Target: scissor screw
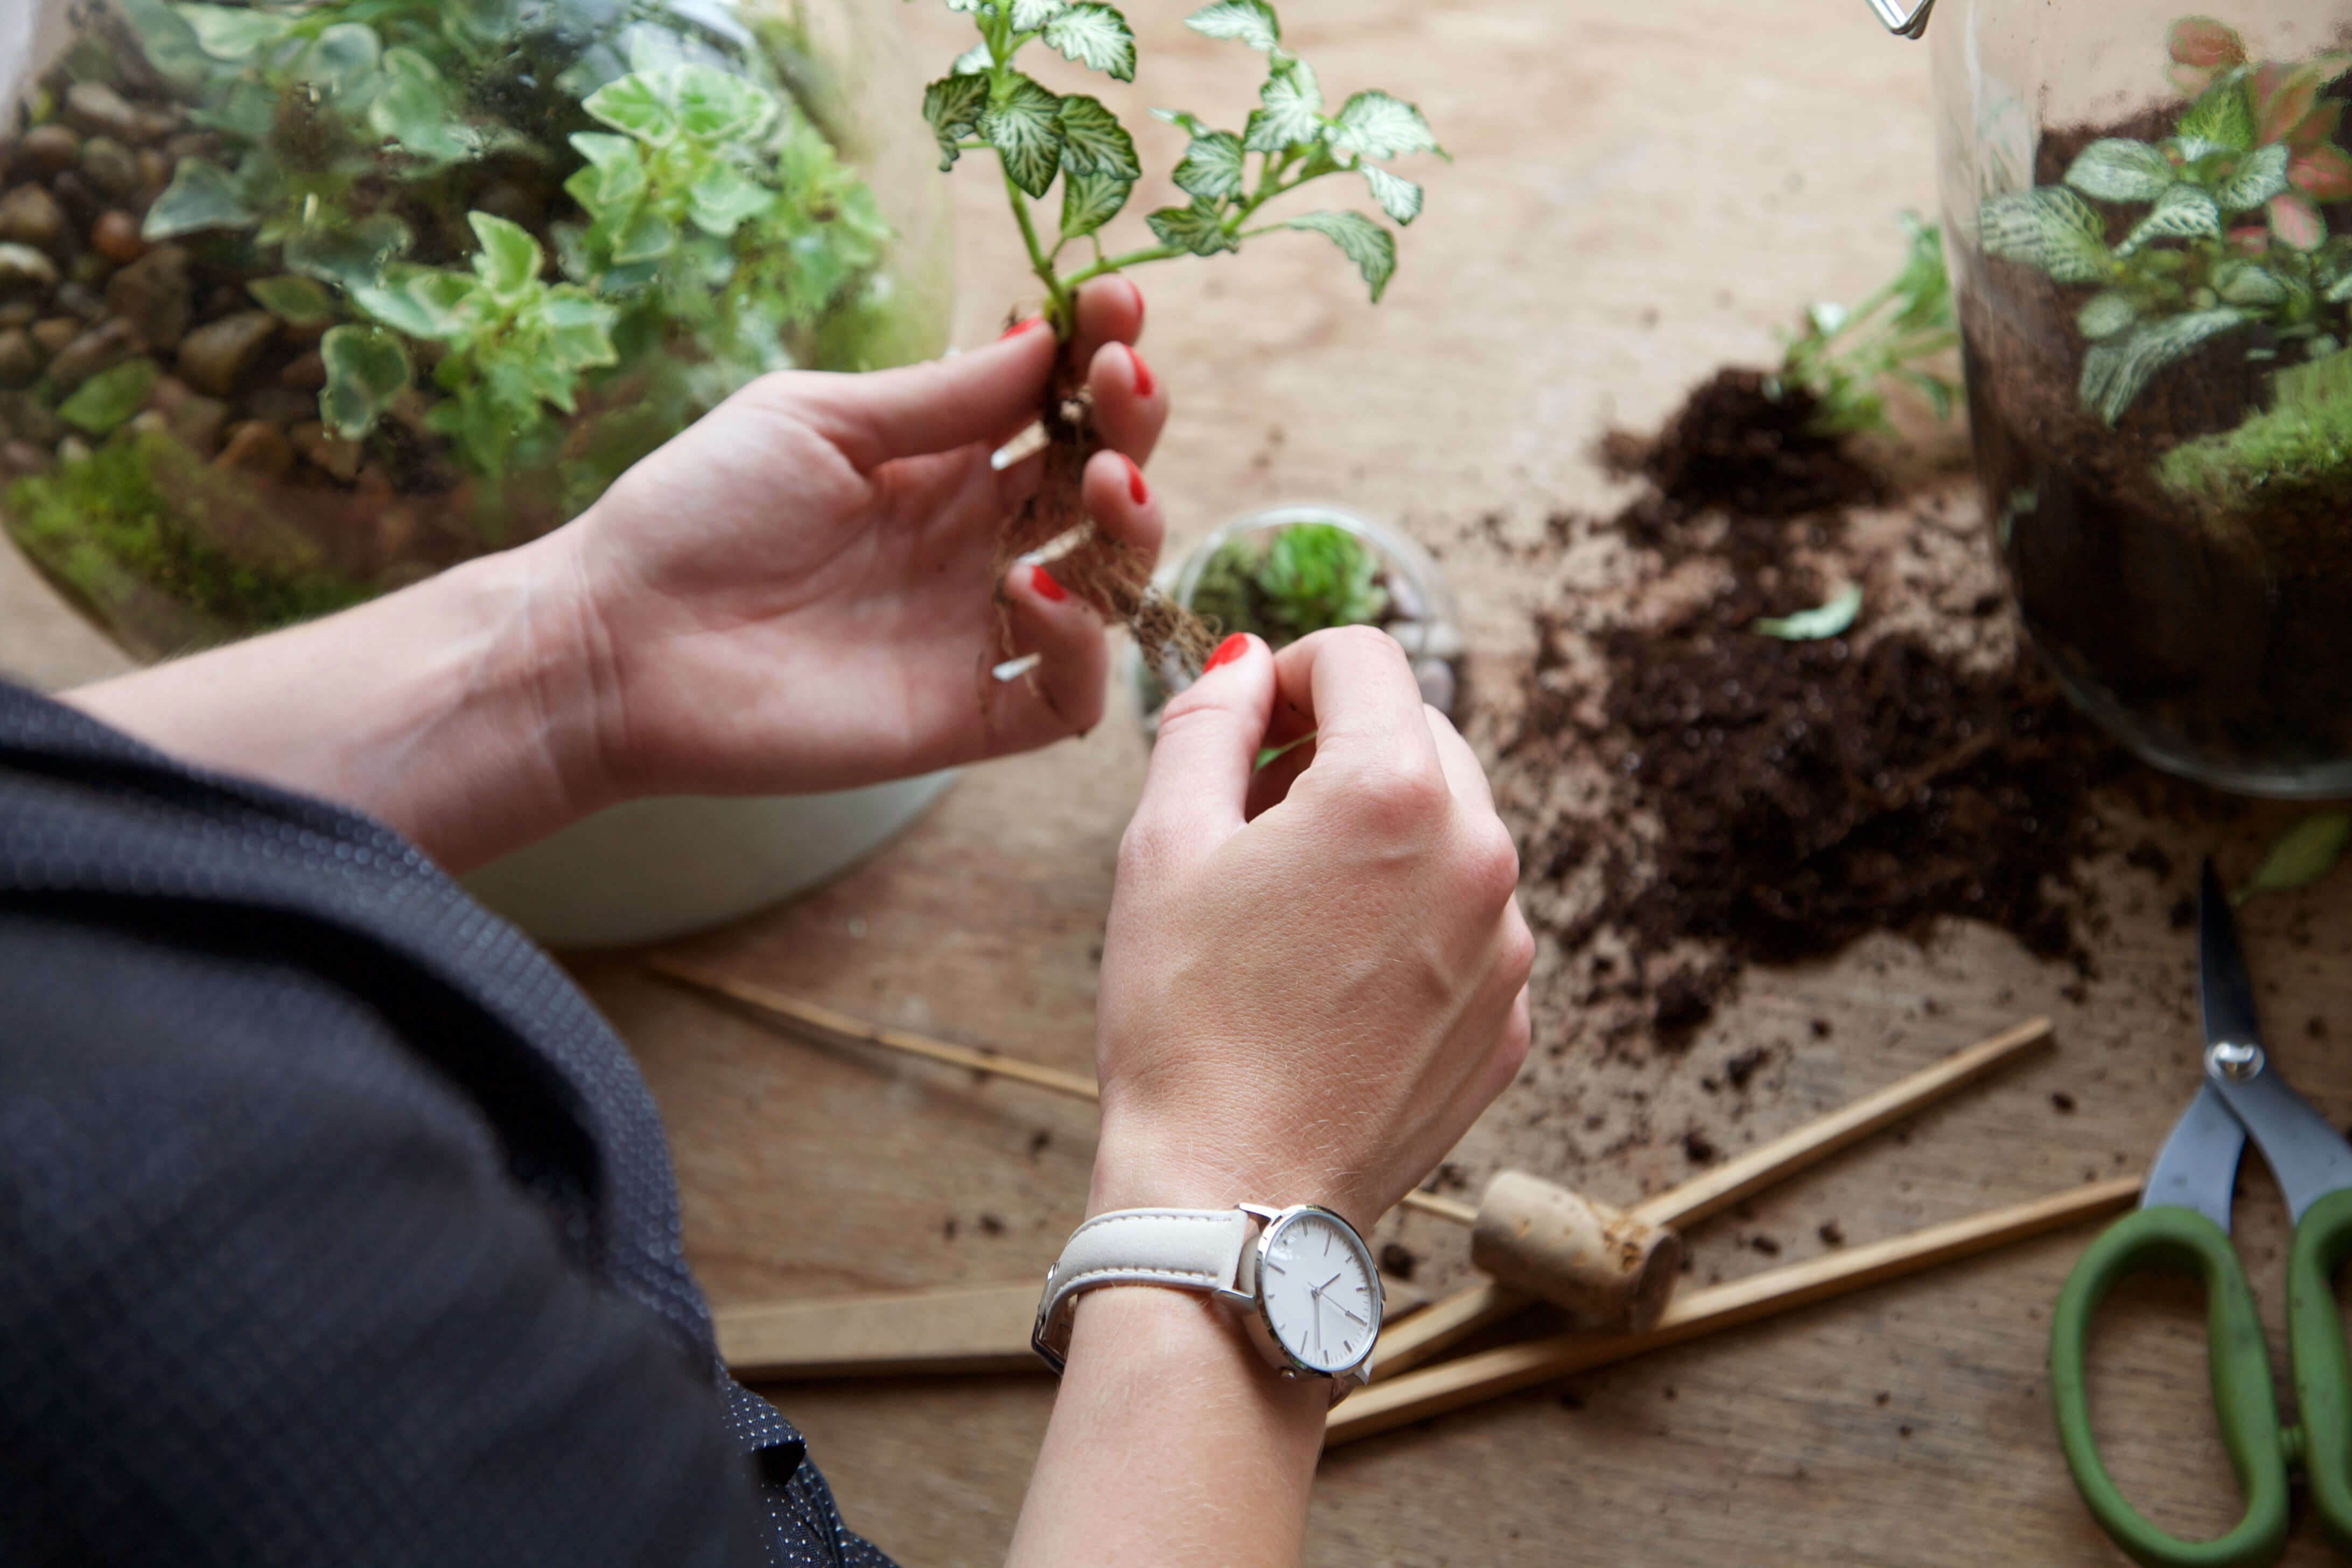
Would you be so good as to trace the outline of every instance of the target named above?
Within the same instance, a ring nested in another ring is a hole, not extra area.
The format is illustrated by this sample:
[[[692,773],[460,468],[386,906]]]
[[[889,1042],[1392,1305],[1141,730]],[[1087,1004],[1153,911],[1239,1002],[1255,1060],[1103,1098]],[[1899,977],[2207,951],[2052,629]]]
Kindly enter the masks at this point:
[[[2258,1045],[2244,1042],[2223,1041],[2213,1044],[2209,1049],[2207,1059],[2210,1069],[2232,1081],[2242,1081],[2252,1079],[2261,1072],[2264,1065],[2264,1053]]]

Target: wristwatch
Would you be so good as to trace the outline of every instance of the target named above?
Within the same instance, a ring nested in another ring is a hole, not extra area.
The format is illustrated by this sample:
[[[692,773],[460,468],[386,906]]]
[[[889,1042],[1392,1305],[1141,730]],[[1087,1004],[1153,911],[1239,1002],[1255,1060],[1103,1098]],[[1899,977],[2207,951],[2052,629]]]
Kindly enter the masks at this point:
[[[1329,1379],[1333,1405],[1367,1381],[1381,1320],[1382,1292],[1372,1254],[1356,1229],[1336,1212],[1307,1204],[1281,1209],[1244,1204],[1220,1210],[1134,1209],[1103,1213],[1076,1228],[1047,1277],[1033,1333],[1033,1347],[1058,1375],[1064,1368],[1078,1295],[1103,1285],[1146,1284],[1202,1291],[1234,1309],[1249,1337],[1286,1379]]]

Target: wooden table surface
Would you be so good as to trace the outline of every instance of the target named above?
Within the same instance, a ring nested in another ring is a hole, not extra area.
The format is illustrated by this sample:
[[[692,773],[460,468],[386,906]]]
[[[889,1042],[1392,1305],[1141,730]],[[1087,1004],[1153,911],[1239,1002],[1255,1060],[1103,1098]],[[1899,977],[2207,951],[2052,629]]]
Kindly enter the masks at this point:
[[[1637,9],[1570,0],[1293,0],[1286,31],[1335,95],[1377,84],[1419,100],[1457,162],[1427,169],[1430,205],[1378,310],[1319,238],[1287,235],[1235,258],[1154,268],[1145,351],[1177,407],[1151,475],[1181,538],[1263,503],[1323,498],[1400,522],[1440,551],[1468,613],[1479,686],[1507,690],[1528,648],[1528,612],[1557,588],[1475,526],[1494,513],[1503,540],[1534,541],[1548,512],[1611,502],[1588,447],[1607,424],[1651,425],[1712,366],[1770,357],[1773,330],[1811,298],[1858,298],[1893,268],[1895,209],[1934,201],[1926,49],[1885,37],[1858,0],[1699,0]],[[2063,1475],[2046,1405],[2046,1310],[2089,1231],[2077,1230],[1359,1444],[1325,1459],[1307,1556],[1312,1563],[2116,1564]],[[2168,915],[2209,847],[2242,868],[2292,813],[2263,806],[2221,827],[2139,826],[2119,800],[2101,804],[2129,843],[2148,832],[2171,853],[2170,877],[2102,862],[2095,973],[2035,963],[2000,932],[1956,922],[1921,944],[1874,938],[1817,968],[1758,973],[1683,1054],[1592,1052],[1545,955],[1537,974],[1543,1037],[1529,1069],[1455,1154],[1474,1180],[1508,1162],[1623,1200],[1687,1175],[1686,1127],[1730,1148],[1774,1134],[2032,1012],[2057,1018],[2059,1048],[1692,1233],[1696,1279],[1729,1278],[1819,1252],[1826,1222],[1860,1241],[2145,1165],[2196,1081],[2192,954]],[[638,1052],[672,1133],[694,1266],[719,1303],[1036,1278],[1078,1216],[1092,1146],[1091,1110],[1008,1085],[792,1042],[649,977],[631,953],[577,958],[575,971]],[[1097,965],[1118,837],[1139,786],[1145,750],[1124,710],[1084,742],[972,771],[907,836],[829,887],[680,951],[841,1010],[1087,1071]],[[912,1568],[1001,1561],[1053,1396],[1041,1375],[776,1388],[857,1525]],[[2125,1485],[2173,1528],[2211,1534],[2235,1511],[2210,1418],[2194,1295],[2152,1282],[2126,1289],[2094,1354],[2095,1399]],[[2352,1121],[2352,969],[2341,963],[2352,876],[2255,904],[2244,915],[2279,1061],[2334,1121]],[[1251,88],[1239,50],[1184,32],[1185,4],[1135,5],[1142,80],[1099,89],[1123,113],[1166,102],[1238,121]],[[963,343],[991,336],[1024,277],[992,173],[958,173]],[[55,685],[106,667],[108,655],[0,558],[0,668]],[[2275,1337],[2285,1229],[2265,1172],[2245,1181],[2240,1234]],[[1462,1234],[1420,1215],[1385,1223],[1439,1285],[1463,1278]],[[902,13],[921,57],[942,64],[964,47],[962,18],[928,3]],[[1722,1062],[1750,1045],[1769,1054],[1741,1090],[1723,1084]],[[1141,133],[1148,168],[1170,167],[1181,137],[1157,124]],[[2309,1521],[2287,1561],[2326,1560]]]

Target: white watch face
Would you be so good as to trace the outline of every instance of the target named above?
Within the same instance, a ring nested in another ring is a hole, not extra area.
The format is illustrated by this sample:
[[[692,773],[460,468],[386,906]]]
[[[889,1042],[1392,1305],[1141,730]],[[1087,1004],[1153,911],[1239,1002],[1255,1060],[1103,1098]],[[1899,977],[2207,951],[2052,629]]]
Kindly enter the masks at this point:
[[[1309,1208],[1280,1220],[1268,1234],[1261,1258],[1260,1291],[1265,1322],[1279,1343],[1294,1360],[1318,1372],[1338,1373],[1354,1367],[1369,1351],[1379,1319],[1379,1288],[1373,1260],[1352,1229],[1328,1213]]]

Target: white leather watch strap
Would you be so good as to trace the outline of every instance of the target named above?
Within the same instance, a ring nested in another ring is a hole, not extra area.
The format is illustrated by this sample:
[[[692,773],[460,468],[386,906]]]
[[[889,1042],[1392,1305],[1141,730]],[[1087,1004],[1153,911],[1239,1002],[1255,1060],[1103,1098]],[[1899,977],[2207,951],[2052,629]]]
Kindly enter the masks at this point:
[[[1058,1373],[1066,1357],[1076,1296],[1091,1288],[1118,1284],[1154,1284],[1255,1300],[1255,1217],[1239,1208],[1216,1210],[1141,1209],[1108,1212],[1086,1222],[1073,1234],[1047,1279],[1033,1335],[1034,1347]]]

